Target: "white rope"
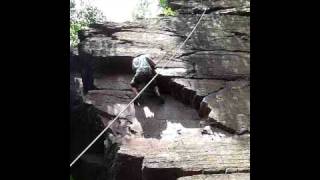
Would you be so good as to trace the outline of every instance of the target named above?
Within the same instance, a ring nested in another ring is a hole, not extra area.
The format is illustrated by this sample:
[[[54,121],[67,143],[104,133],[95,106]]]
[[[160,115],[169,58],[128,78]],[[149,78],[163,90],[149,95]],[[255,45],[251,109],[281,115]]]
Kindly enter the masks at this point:
[[[70,167],[86,152],[97,140],[99,138],[103,135],[106,131],[119,117],[136,99],[140,96],[143,92],[154,80],[159,74],[159,72],[158,71],[155,75],[145,86],[129,103],[130,104],[127,104],[125,108],[121,111],[119,113],[107,126],[90,144],[76,157],[70,165]],[[206,8],[195,26],[184,42],[179,46],[178,50],[179,52],[182,47],[187,41],[191,36],[194,31],[200,22],[202,18],[206,11]],[[164,65],[163,68],[167,65],[170,60],[177,54],[177,51],[175,51],[175,52],[167,61]]]

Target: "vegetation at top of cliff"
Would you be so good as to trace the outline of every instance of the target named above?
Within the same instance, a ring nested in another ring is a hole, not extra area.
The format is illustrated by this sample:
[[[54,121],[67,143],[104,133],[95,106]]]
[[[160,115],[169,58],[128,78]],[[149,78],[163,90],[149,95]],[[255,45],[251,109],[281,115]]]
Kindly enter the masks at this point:
[[[81,7],[80,8],[76,8],[76,4],[75,0],[70,0],[70,45],[74,47],[78,45],[79,41],[78,34],[79,31],[85,29],[90,25],[88,24],[100,23],[105,22],[106,18],[101,10],[94,6],[87,4],[81,5]],[[169,6],[168,0],[159,0],[159,3],[162,10],[162,14],[166,16],[175,16],[176,12],[172,10]],[[139,6],[138,10],[136,10],[137,17],[141,18],[145,16],[145,14],[148,14],[148,3],[151,3],[147,0],[141,0]]]
[[[74,0],[70,0],[70,43],[74,48],[79,43],[78,32],[81,30],[86,28],[91,24],[103,22],[105,18],[103,14],[98,8],[88,5],[85,7],[79,10],[76,9]]]
[[[159,2],[161,7],[163,8],[163,14],[166,16],[175,16],[176,14],[177,13],[170,8],[172,7],[169,7],[168,2],[168,0],[160,0]]]

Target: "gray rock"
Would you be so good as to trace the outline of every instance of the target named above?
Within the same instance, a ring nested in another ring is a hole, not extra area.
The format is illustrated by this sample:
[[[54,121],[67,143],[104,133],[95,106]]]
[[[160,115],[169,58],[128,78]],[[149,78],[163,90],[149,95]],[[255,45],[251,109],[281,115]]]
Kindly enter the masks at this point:
[[[202,22],[183,48],[176,55],[168,65],[166,69],[163,69],[164,62],[170,58],[175,52],[176,48],[182,43],[190,32],[197,21],[198,17],[187,15],[169,18],[165,17],[150,19],[127,24],[105,23],[107,24],[96,25],[92,28],[82,33],[85,37],[79,47],[79,54],[109,60],[113,58],[126,57],[134,57],[139,54],[144,53],[148,53],[153,56],[156,63],[163,59],[157,66],[162,75],[169,76],[207,78],[222,78],[231,79],[249,76],[250,66],[249,57],[250,48],[249,44],[250,40],[249,17],[244,16],[226,15],[222,16],[211,14],[205,16]],[[116,25],[116,29],[111,27]]]
[[[97,56],[107,57],[108,56],[133,56],[144,51],[144,50],[149,49],[150,53],[156,55],[162,55],[160,50],[172,51],[176,46],[181,44],[186,38],[197,22],[199,17],[192,15],[186,15],[169,18],[164,17],[138,21],[130,24],[133,24],[127,28],[128,24],[117,24],[119,27],[118,31],[113,31],[112,34],[108,28],[109,23],[98,25],[96,25],[92,28],[81,33],[86,37],[81,43],[82,45],[79,53],[83,52]],[[248,17],[228,15],[223,16],[213,15],[206,15],[198,26],[196,30],[187,44],[187,49],[193,48],[210,50],[249,51],[249,43],[250,33],[249,25],[250,21]],[[247,38],[241,38],[241,35]],[[133,51],[138,49],[138,52]],[[98,29],[104,29],[103,31]]]
[[[135,22],[95,24],[88,29],[80,32],[79,56],[96,64],[94,85],[103,89],[89,91],[84,102],[93,106],[105,126],[127,105],[134,96],[130,89],[129,83],[132,76],[130,69],[132,58],[143,53],[147,53],[154,57],[153,61],[157,63],[156,71],[160,73],[159,80],[160,90],[169,93],[175,98],[165,95],[166,103],[161,106],[155,104],[151,97],[146,104],[151,111],[148,118],[144,108],[131,105],[111,127],[114,137],[114,142],[121,142],[118,161],[120,167],[116,179],[150,179],[154,180],[163,179],[171,180],[182,179],[248,179],[249,173],[238,172],[250,172],[250,134],[243,134],[250,131],[250,25],[250,1],[232,0],[228,1],[222,0],[196,0],[188,1],[172,0],[169,4],[179,15],[172,17],[163,17],[139,20]],[[175,52],[176,48],[184,41],[197,22],[204,8],[208,8],[207,12],[196,30],[180,51]],[[169,64],[165,62],[175,54]],[[233,174],[211,174],[228,172]],[[235,137],[234,133],[243,135]],[[109,142],[105,147],[111,146]],[[204,173],[209,175],[197,175]],[[201,126],[200,121],[205,123]]]
[[[220,126],[226,130],[240,134],[246,132],[250,132],[250,85],[248,81],[232,81],[227,83],[224,89],[216,93],[211,94],[205,97],[201,103],[200,108],[203,109],[207,108],[210,110],[205,112],[209,113],[208,115],[209,121],[216,125]],[[204,116],[204,114],[201,115]]]
[[[212,140],[203,138],[201,139],[195,137],[188,139],[177,139],[176,142],[162,140],[158,141],[151,139],[144,140],[140,139],[133,139],[128,143],[121,146],[119,152],[121,154],[126,154],[135,157],[144,157],[143,164],[143,168],[150,169],[164,169],[177,168],[182,170],[182,172],[199,172],[206,173],[231,172],[248,171],[250,168],[250,155],[249,151],[250,144],[248,138],[236,139],[223,138],[219,141],[212,141]]]
[[[168,76],[184,76],[189,74],[196,70],[194,66],[203,67],[206,65],[213,70],[219,70],[219,71],[211,75],[214,71],[209,73],[201,74],[202,69],[198,69],[196,76],[200,78],[204,78],[209,76],[214,77],[226,75],[227,76],[241,76],[249,74],[249,55],[250,49],[249,45],[250,39],[249,30],[249,17],[228,15],[224,16],[212,15],[206,15],[200,25],[183,48],[178,53],[174,61],[169,63],[169,70],[165,70],[162,74]],[[154,61],[157,62],[161,59],[168,60],[175,52],[177,46],[181,45],[196,23],[199,17],[185,15],[183,16],[168,18],[166,17],[143,20],[129,24],[117,24],[117,28],[107,28],[110,23],[100,25],[96,25],[83,33],[86,37],[81,43],[79,47],[79,53],[83,55],[87,54],[88,56],[104,58],[108,60],[114,57],[134,57],[139,54],[144,53],[148,53],[155,57]],[[161,69],[161,64],[157,66]],[[185,54],[191,54],[186,56]]]
[[[134,96],[133,92],[129,91],[109,90],[92,90],[94,91],[89,91],[89,92],[86,96],[85,101],[86,103],[91,104],[99,111],[101,115],[107,117],[109,120],[114,118],[121,110],[125,108],[125,107],[134,97]],[[129,108],[125,111],[124,111],[120,117],[121,118],[129,118],[134,116],[134,106],[132,103]]]
[[[210,51],[204,51],[196,52],[196,51],[180,57],[171,62],[164,68],[165,62],[160,62],[157,66],[157,70],[162,76],[177,77],[197,78],[232,80],[243,78],[249,78],[250,74],[250,56],[248,53],[236,52]]]
[[[239,10],[236,12],[250,12],[250,2],[249,0],[245,1],[239,0],[230,0],[226,1],[212,0],[195,0],[189,1],[177,0],[173,0],[169,2],[169,6],[179,13],[187,14],[192,13],[198,13],[204,9],[206,9],[210,12],[218,12],[225,9],[234,9]]]
[[[178,180],[250,180],[250,174],[248,173],[233,173],[231,174],[217,174],[199,175],[189,176],[178,178]]]
[[[170,81],[170,85],[171,95],[174,95],[173,96],[181,101],[186,104],[190,104],[193,108],[199,109],[200,103],[204,97],[224,87],[224,81],[219,80],[205,79],[190,79],[178,78],[174,78]]]

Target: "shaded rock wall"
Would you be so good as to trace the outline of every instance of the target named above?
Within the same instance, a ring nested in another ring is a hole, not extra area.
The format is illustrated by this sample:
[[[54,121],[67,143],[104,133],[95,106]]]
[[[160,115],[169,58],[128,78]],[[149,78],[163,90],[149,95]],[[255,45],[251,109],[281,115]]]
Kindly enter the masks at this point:
[[[82,90],[82,86],[80,74],[80,65],[77,50],[71,48],[70,57],[70,157],[69,162],[73,161],[90,142],[102,131],[104,126],[101,120],[101,117],[98,116],[97,109],[93,106],[84,102]],[[80,180],[94,179],[98,180],[109,179],[114,179],[115,174],[114,169],[116,152],[118,149],[118,144],[110,142],[108,138],[103,137],[99,139],[75,165],[71,168],[71,173],[75,179]],[[105,146],[105,140],[111,145]]]

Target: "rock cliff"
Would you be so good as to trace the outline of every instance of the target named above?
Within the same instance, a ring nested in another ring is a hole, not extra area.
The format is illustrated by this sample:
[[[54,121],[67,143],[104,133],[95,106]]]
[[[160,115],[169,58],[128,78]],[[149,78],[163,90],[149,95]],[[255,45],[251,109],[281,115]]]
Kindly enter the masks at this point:
[[[161,93],[165,94],[166,103],[162,106],[155,104],[151,98],[146,104],[153,117],[146,117],[146,109],[132,105],[123,114],[112,126],[110,131],[113,137],[106,138],[120,145],[117,155],[116,164],[118,171],[115,178],[119,180],[126,179],[148,180],[165,179],[249,179],[250,165],[250,28],[250,2],[246,0],[202,0],[183,1],[173,0],[169,4],[179,15],[172,17],[162,17],[150,19],[142,19],[134,22],[120,23],[108,22],[104,24],[93,24],[88,30],[80,31],[79,58],[85,61],[91,61],[95,66],[94,70],[95,84],[99,89],[91,91],[83,98],[84,103],[92,106],[104,127],[108,124],[134,96],[130,89],[129,83],[132,77],[131,62],[136,55],[144,53],[151,54],[160,75],[158,79]],[[175,49],[184,41],[200,17],[204,7],[208,9],[198,27],[186,44],[170,63],[164,68],[164,62],[173,54]],[[100,173],[99,164],[103,164],[104,160],[90,161],[96,157],[97,152],[92,152],[80,161]],[[112,143],[104,142],[106,151]],[[232,174],[223,175],[227,172]]]

